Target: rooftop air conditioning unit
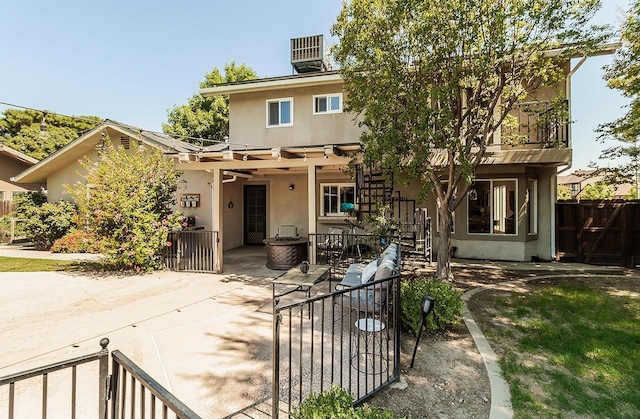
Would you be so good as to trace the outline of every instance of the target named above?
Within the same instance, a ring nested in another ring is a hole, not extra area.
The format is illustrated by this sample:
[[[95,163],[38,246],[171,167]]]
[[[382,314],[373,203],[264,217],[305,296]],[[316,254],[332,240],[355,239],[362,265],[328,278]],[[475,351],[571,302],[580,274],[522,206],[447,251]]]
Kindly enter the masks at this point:
[[[297,73],[304,73],[326,71],[332,70],[329,54],[329,48],[325,40],[323,35],[316,35],[312,36],[291,39],[291,63]]]

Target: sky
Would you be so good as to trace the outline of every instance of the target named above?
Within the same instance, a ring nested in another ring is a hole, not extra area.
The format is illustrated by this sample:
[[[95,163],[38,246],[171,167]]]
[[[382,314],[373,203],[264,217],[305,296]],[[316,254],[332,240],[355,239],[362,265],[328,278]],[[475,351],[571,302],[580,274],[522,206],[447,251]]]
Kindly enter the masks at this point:
[[[290,62],[290,38],[321,34],[326,36],[330,45],[338,41],[330,36],[329,31],[341,7],[342,0],[304,1],[281,0],[275,3],[247,0],[224,1],[188,0],[183,2],[160,0],[113,0],[102,2],[79,0],[63,0],[56,2],[44,0],[0,0],[0,33],[4,39],[0,64],[0,102],[68,115],[93,115],[118,121],[153,131],[160,131],[170,109],[183,104],[197,91],[205,73],[233,61],[249,65],[262,77],[293,74]],[[611,121],[623,115],[627,99],[605,86],[602,67],[611,62],[611,56],[589,58],[573,77],[572,88],[574,169],[583,168],[598,157],[600,150],[613,144],[599,144],[593,131],[599,124]],[[629,0],[603,0],[603,8],[595,18],[595,23],[608,23],[618,27]],[[0,112],[8,107],[0,104]]]

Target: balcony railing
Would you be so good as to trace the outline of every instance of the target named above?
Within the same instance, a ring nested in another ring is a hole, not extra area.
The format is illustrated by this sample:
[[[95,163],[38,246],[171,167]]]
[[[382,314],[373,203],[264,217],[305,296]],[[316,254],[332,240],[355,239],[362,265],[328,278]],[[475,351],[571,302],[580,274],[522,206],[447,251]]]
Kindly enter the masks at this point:
[[[516,104],[511,114],[516,117],[518,122],[518,130],[516,134],[524,139],[524,143],[529,144],[541,144],[544,148],[561,147],[569,147],[569,125],[568,100],[562,101],[547,101],[525,102]]]

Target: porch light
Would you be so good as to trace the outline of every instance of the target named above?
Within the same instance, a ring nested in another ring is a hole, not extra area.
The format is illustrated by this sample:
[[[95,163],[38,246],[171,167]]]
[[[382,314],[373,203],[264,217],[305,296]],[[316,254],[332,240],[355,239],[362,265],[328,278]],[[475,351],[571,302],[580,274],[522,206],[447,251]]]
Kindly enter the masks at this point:
[[[477,199],[477,193],[476,189],[473,188],[469,190],[469,199],[473,201],[476,201]]]
[[[425,295],[422,299],[420,307],[422,311],[422,319],[415,346],[410,366],[410,368],[413,368],[416,353],[417,349],[427,316],[433,309],[435,304],[435,299],[429,295]]]

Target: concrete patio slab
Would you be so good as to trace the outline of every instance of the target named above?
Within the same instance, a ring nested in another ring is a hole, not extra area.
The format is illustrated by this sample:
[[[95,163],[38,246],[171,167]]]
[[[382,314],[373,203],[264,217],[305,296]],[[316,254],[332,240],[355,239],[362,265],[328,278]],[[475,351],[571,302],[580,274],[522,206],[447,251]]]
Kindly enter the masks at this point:
[[[110,338],[109,350],[118,349],[204,418],[212,418],[228,416],[270,396],[272,323],[271,310],[271,279],[283,272],[248,264],[248,269],[267,275],[252,277],[237,274],[217,275],[164,272],[135,276],[90,276],[73,273],[0,273],[0,288],[3,300],[0,310],[0,376],[99,351],[99,342],[102,337]],[[50,417],[68,417],[68,412],[61,406],[59,416],[52,410]],[[7,395],[0,392],[0,405],[6,406]],[[26,401],[30,390],[24,388],[19,394]],[[33,412],[39,414],[39,404],[35,403]]]

